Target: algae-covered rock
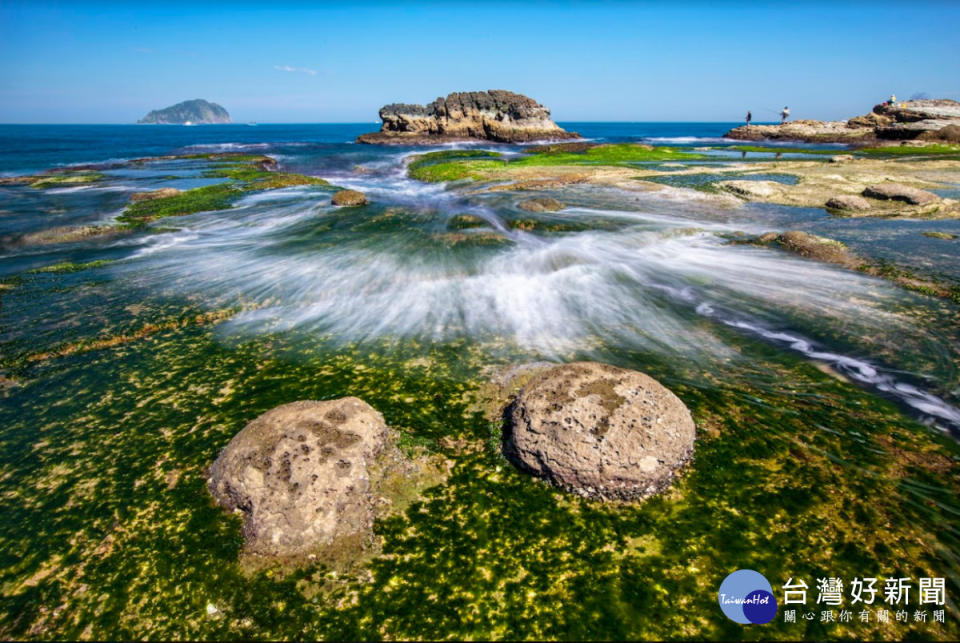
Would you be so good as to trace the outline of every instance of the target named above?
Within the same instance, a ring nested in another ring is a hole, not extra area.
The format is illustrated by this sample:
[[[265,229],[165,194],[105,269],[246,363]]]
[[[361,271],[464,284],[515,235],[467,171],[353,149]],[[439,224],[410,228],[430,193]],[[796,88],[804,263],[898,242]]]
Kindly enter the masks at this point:
[[[792,230],[778,235],[775,240],[778,245],[784,249],[804,257],[853,268],[859,263],[859,259],[847,249],[843,243],[835,240],[810,234],[802,231]]]
[[[210,468],[208,487],[218,503],[228,509],[243,512],[245,519],[243,530],[247,550],[258,554],[287,557],[307,554],[346,538],[355,538],[371,531],[375,514],[371,475],[374,461],[388,443],[388,429],[381,414],[358,398],[349,397],[330,401],[299,401],[277,407],[253,420],[230,441]]]
[[[561,210],[567,207],[563,203],[553,198],[545,197],[547,198],[533,198],[522,201],[518,204],[518,208],[531,212],[552,212]]]
[[[665,489],[673,480],[676,470],[692,457],[696,428],[689,411],[680,399],[657,381],[642,373],[593,362],[582,362],[553,367],[537,375],[525,385],[507,412],[508,420],[504,440],[504,453],[517,466],[562,488],[587,497],[630,500],[645,497]]]
[[[937,195],[927,191],[893,182],[889,182],[870,186],[863,190],[863,196],[881,200],[893,200],[905,202],[912,205],[925,205],[937,202],[941,199]]]
[[[332,204],[336,206],[359,206],[366,205],[368,202],[365,195],[361,192],[353,190],[341,190],[333,194],[332,199]]]

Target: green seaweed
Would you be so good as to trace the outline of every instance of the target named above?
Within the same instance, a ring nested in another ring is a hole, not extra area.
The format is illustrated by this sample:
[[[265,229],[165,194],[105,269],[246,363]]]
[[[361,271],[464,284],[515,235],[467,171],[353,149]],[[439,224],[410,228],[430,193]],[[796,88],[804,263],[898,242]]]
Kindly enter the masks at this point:
[[[92,261],[78,263],[70,262],[64,262],[38,268],[31,270],[32,273],[56,273],[60,274],[77,272],[83,270],[100,267],[114,263],[110,260],[96,260]]]
[[[692,160],[701,159],[703,155],[671,147],[660,147],[624,143],[618,144],[597,145],[580,152],[558,152],[551,149],[546,149],[515,159],[477,159],[478,155],[488,157],[490,153],[471,150],[469,154],[463,154],[458,151],[435,152],[417,156],[408,166],[409,175],[414,179],[430,182],[440,182],[464,180],[484,180],[496,176],[498,171],[517,167],[564,166],[577,165],[600,166],[619,166],[630,167],[637,163]]]

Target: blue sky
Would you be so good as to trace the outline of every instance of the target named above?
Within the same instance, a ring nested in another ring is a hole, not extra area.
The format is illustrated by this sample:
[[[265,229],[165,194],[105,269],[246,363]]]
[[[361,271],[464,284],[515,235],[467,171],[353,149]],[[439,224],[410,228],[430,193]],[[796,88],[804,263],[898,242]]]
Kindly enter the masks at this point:
[[[893,92],[904,99],[919,93],[960,100],[960,3],[857,2],[803,3],[532,2],[352,3],[231,2],[91,3],[0,0],[0,123],[131,123],[148,111],[198,96],[221,104],[240,122],[375,122],[379,106],[389,102],[427,102],[450,91],[501,88],[527,94],[551,108],[556,120],[735,121],[752,108],[755,120],[772,120],[783,105],[790,105],[794,118],[844,118],[864,112]]]

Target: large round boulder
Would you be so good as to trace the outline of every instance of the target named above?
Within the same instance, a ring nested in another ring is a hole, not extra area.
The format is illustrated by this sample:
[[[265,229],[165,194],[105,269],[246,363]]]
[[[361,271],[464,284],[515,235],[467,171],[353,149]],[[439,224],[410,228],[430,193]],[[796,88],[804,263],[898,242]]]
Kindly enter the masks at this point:
[[[208,486],[217,502],[224,507],[244,514],[243,533],[247,550],[256,554],[284,557],[294,557],[309,554],[346,538],[361,536],[372,529],[375,503],[371,489],[371,466],[387,444],[388,430],[381,414],[358,398],[349,397],[330,401],[299,401],[279,406],[254,419],[230,441],[210,468]]]
[[[633,500],[654,494],[669,486],[677,470],[692,457],[695,437],[695,425],[687,408],[677,396],[654,379],[640,372],[589,362],[580,362],[548,368],[527,383],[507,411],[507,425],[504,437],[504,454],[520,468],[567,490],[591,498]]]

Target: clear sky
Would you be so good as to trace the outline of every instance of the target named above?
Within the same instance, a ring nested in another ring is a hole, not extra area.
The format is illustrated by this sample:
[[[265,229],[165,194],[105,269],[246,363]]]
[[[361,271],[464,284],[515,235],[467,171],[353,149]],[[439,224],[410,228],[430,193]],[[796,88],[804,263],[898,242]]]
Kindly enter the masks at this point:
[[[167,2],[93,3],[0,0],[0,123],[129,123],[153,109],[195,97],[222,103],[237,122],[375,122],[380,105],[391,102],[423,103],[452,91],[500,88],[527,94],[551,108],[555,120],[736,121],[752,108],[755,120],[773,120],[778,109],[789,104],[794,118],[840,119],[864,112],[894,92],[902,99],[919,94],[960,99],[960,3],[954,2],[735,2],[456,2],[298,3],[279,0],[250,3]]]

